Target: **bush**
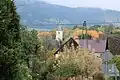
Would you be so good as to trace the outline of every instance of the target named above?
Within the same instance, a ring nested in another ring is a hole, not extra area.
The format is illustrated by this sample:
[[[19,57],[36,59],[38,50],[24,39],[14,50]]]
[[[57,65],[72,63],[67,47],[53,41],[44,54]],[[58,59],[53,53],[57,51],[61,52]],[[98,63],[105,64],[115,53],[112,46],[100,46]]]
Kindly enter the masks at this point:
[[[67,78],[81,75],[85,77],[87,77],[91,76],[97,71],[99,71],[98,67],[99,67],[101,63],[99,61],[99,57],[98,59],[96,55],[96,59],[95,57],[89,50],[85,49],[79,49],[76,51],[70,50],[66,50],[66,51],[58,55],[60,56],[56,59],[57,63],[56,65],[58,66],[55,67],[55,71],[53,73],[54,76],[61,77],[65,77]]]
[[[109,77],[109,80],[114,80],[114,77]]]
[[[81,74],[81,72],[77,66],[75,65],[77,64],[67,63],[69,64],[64,64],[59,66],[54,73],[55,76],[65,77],[69,78],[70,77],[76,76]]]
[[[94,76],[94,80],[105,80],[104,75],[103,73],[99,72],[97,72]]]
[[[118,30],[117,32],[114,32],[111,34],[120,35],[120,32]]]

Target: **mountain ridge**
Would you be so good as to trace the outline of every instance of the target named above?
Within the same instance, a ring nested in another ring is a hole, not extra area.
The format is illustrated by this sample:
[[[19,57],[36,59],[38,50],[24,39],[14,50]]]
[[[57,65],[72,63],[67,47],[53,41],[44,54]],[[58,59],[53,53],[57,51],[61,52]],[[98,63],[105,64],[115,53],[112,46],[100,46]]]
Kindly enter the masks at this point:
[[[70,24],[70,23],[72,24],[79,23],[85,20],[88,21],[98,22],[103,21],[119,21],[120,17],[120,11],[112,10],[106,9],[108,10],[104,10],[100,8],[93,8],[87,7],[89,8],[84,7],[72,8],[64,6],[52,4],[46,2],[39,0],[41,1],[35,0],[36,1],[31,0],[31,2],[27,2],[27,0],[21,0],[22,1],[18,0],[16,2],[17,10],[21,17],[21,22],[29,25],[42,24],[47,24],[51,23],[56,24],[60,22],[61,23],[66,24]],[[25,1],[25,3],[23,2]],[[19,6],[20,5],[22,6]]]

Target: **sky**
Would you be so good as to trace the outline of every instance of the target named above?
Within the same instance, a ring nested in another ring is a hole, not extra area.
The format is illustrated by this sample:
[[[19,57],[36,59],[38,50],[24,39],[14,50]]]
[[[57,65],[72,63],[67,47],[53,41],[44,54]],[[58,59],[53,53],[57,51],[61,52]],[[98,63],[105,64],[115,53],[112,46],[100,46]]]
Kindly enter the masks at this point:
[[[120,12],[120,0],[42,0],[48,2],[49,3],[61,5],[71,7],[88,7],[99,8],[106,9],[119,10]]]

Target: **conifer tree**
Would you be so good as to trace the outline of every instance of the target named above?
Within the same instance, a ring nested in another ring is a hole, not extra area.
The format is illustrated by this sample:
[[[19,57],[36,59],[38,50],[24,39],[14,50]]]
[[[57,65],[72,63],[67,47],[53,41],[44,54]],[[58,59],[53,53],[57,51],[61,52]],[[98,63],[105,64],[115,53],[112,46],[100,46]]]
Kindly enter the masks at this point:
[[[29,75],[29,70],[27,66],[24,61],[24,54],[22,48],[23,48],[21,44],[22,44],[20,40],[21,40],[20,37],[20,23],[19,25],[20,18],[16,11],[16,8],[13,0],[0,0],[0,80],[31,80],[31,77]]]
[[[3,45],[11,47],[10,46],[11,42],[18,40],[19,36],[19,31],[20,29],[19,22],[20,18],[19,20],[19,15],[17,14],[16,9],[14,2],[15,1],[7,0],[0,0],[0,43]]]

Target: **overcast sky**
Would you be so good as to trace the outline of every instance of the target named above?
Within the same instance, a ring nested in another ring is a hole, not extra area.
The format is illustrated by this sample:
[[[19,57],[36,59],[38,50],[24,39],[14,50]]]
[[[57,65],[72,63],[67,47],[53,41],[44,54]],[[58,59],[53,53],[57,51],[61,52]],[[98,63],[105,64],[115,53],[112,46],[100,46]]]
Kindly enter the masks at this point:
[[[55,4],[62,5],[72,7],[95,7],[99,8],[108,9],[119,10],[120,12],[120,0],[42,0],[53,4]]]

